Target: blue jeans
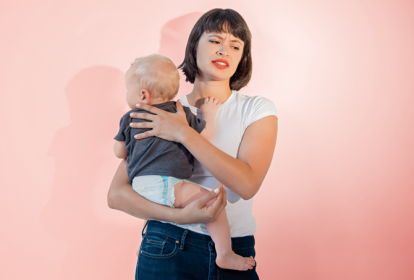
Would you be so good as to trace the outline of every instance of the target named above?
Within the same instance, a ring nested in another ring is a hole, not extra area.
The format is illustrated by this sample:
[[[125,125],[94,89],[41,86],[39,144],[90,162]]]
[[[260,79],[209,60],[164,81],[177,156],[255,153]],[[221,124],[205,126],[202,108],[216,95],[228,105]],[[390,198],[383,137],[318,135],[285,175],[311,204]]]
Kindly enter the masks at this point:
[[[197,233],[175,226],[171,224],[154,221],[148,221],[147,229],[143,236],[137,263],[135,280],[184,280],[188,279],[201,280],[227,280],[236,279],[240,280],[245,279],[254,280],[259,279],[256,270],[256,266],[251,270],[244,271],[228,270],[217,267],[215,263],[216,253],[213,241],[210,236]],[[255,241],[253,236],[232,238],[232,248],[235,253],[245,257],[251,256],[255,257]]]

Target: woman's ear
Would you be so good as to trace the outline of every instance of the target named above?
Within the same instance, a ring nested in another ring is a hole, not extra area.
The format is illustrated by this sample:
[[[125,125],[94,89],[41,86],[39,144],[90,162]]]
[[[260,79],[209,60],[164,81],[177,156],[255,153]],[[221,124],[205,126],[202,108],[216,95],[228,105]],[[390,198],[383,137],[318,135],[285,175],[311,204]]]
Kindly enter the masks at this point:
[[[150,104],[151,96],[151,95],[150,91],[146,89],[142,89],[141,92],[142,99],[141,102],[143,102],[145,104]]]

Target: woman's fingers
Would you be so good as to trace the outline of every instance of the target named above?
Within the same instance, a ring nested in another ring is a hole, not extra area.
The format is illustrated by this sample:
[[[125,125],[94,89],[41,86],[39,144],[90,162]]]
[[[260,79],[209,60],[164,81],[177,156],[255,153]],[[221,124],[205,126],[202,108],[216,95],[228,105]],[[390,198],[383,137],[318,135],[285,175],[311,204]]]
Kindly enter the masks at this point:
[[[151,131],[148,131],[134,135],[134,138],[138,140],[141,139],[147,138],[149,137],[156,136],[156,134],[154,130],[149,130]]]
[[[211,222],[215,220],[224,208],[227,201],[223,201],[223,196],[225,199],[225,190],[220,183],[219,186],[219,195],[213,190],[202,197],[196,200],[191,202],[181,210],[179,220],[181,224],[187,224],[205,222]],[[206,206],[207,202],[215,198],[217,198],[213,204],[207,208]]]
[[[134,112],[136,113],[131,113],[130,116],[132,118],[144,119],[146,120],[153,121],[158,119],[159,118],[158,115],[156,115],[148,113],[138,113]]]
[[[130,127],[135,128],[153,128],[155,127],[155,123],[151,122],[131,122],[130,125]]]
[[[224,204],[224,208],[227,203],[226,192],[226,191],[223,184],[220,183],[219,186],[220,184],[220,190],[221,188],[218,199],[220,198]]]
[[[221,190],[218,188],[217,188],[213,190],[209,192],[209,193],[198,199],[198,204],[200,207],[201,208],[205,207],[208,202],[216,197],[217,197],[217,193],[220,193]]]
[[[154,136],[161,138],[165,140],[177,142],[181,142],[183,137],[186,135],[186,131],[191,131],[187,120],[186,115],[181,103],[178,100],[176,103],[177,112],[171,112],[167,111],[148,105],[140,103],[136,106],[142,109],[148,111],[148,112],[131,113],[131,117],[141,119],[147,120],[150,122],[131,122],[129,127],[136,128],[153,129],[149,132],[141,133],[135,136],[136,139],[141,139],[149,137]]]
[[[227,203],[226,196],[226,192],[222,184],[217,185],[219,189],[219,193],[216,200],[211,206],[207,208],[207,211],[212,219],[215,220],[225,207]]]
[[[139,103],[135,106],[137,106],[137,108],[153,113],[157,115],[163,114],[165,111],[156,107],[142,103]]]

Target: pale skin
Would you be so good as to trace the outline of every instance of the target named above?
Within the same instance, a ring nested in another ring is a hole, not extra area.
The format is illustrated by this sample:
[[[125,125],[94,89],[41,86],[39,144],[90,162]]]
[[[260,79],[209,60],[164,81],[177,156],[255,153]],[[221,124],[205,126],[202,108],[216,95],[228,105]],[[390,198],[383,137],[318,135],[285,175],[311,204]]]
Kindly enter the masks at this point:
[[[231,240],[230,231],[226,211],[222,211],[215,222],[206,223],[207,230],[215,243],[217,254],[216,262],[221,268],[240,270],[248,270],[246,263],[254,266],[254,261],[249,258],[245,258],[235,255],[231,247]],[[152,92],[148,89],[142,88],[137,81],[132,75],[134,69],[130,68],[125,75],[125,83],[127,90],[126,96],[127,102],[131,109],[135,108],[134,104],[140,103],[144,104],[153,105],[163,103],[170,100],[162,98],[160,94]],[[173,186],[175,199],[174,207],[179,208],[183,208],[193,201],[206,195],[209,191],[197,185],[190,182],[181,182]],[[207,123],[200,135],[209,141],[214,133],[215,119],[217,112],[221,105],[216,98],[206,97],[200,107],[202,118]],[[115,141],[114,146],[114,152],[117,157],[123,159],[129,155],[125,145],[125,141]],[[158,71],[163,71],[162,63],[155,63],[152,67],[157,67]],[[207,203],[207,208],[215,202],[215,198]]]
[[[237,159],[220,150],[188,126],[181,104],[177,102],[177,114],[169,113],[146,104],[138,104],[140,108],[155,114],[139,113],[133,115],[137,118],[146,119],[152,122],[132,123],[132,127],[153,128],[150,131],[137,135],[137,139],[155,136],[171,141],[182,143],[215,178],[242,198],[246,200],[252,198],[258,191],[270,166],[276,142],[278,122],[275,116],[265,117],[253,123],[247,128],[241,141]],[[243,42],[229,33],[205,33],[201,36],[197,49],[197,62],[200,74],[196,77],[193,90],[187,97],[189,104],[198,107],[206,97],[217,98],[219,103],[225,102],[231,94],[229,80],[236,70],[242,55]],[[148,201],[137,194],[133,191],[128,181],[125,160],[120,165],[114,177],[108,195],[108,203],[110,207],[120,210],[140,218],[169,221],[183,224],[192,223],[210,222],[216,219],[226,203],[224,187],[219,186],[220,191],[215,202],[209,207],[204,207],[215,195],[213,191],[179,209],[168,208]],[[224,69],[220,69],[214,65],[213,60],[222,58],[227,59],[229,66]],[[243,265],[250,270],[254,264],[252,259]]]

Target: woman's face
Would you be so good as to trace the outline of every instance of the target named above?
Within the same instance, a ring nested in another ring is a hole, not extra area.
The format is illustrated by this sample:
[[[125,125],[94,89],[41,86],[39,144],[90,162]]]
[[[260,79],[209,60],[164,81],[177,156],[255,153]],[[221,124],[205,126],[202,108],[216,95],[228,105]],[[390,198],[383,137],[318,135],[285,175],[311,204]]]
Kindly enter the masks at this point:
[[[218,33],[212,32],[208,33],[204,32],[200,38],[196,52],[196,59],[199,70],[199,74],[198,78],[204,81],[216,81],[229,80],[236,70],[241,59],[243,52],[244,42],[231,34],[227,33]]]

